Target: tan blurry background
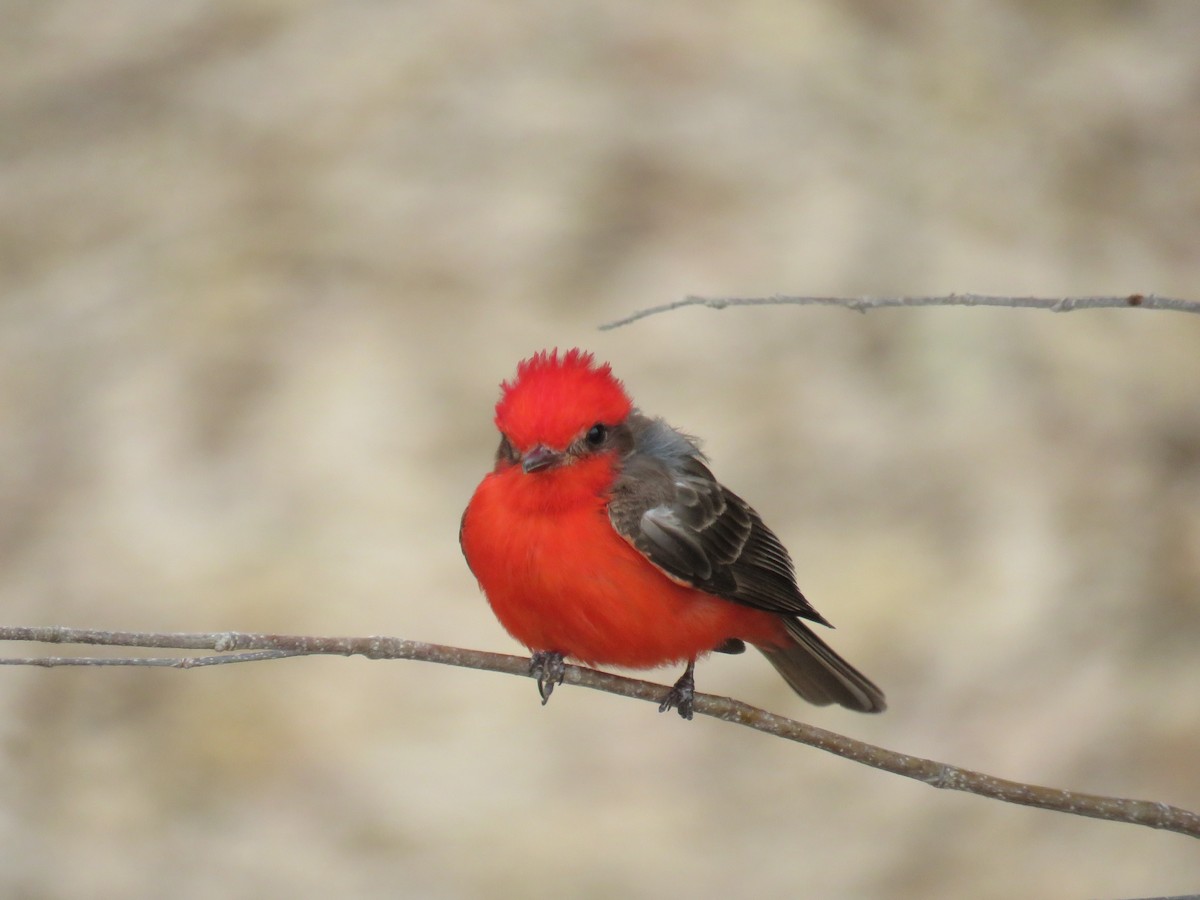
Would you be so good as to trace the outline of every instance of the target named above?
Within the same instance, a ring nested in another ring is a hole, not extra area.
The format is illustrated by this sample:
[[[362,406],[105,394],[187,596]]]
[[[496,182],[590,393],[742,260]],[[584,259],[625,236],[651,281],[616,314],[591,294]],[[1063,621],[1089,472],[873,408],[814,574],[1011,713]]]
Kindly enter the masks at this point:
[[[1023,781],[1200,806],[1200,318],[1149,312],[890,311],[863,316],[823,309],[684,310],[602,334],[598,323],[688,294],[1200,293],[1200,9],[1192,4],[915,3],[569,4],[8,1],[0,6],[0,600],[3,622],[156,630],[256,629],[321,634],[387,634],[513,652],[462,562],[455,537],[461,510],[492,457],[495,386],[532,350],[582,345],[611,361],[643,408],[703,436],[719,476],[755,504],[793,550],[804,591],[839,628],[832,642],[887,690],[892,709],[876,718],[804,706],[755,654],[702,664],[699,685],[873,741]],[[418,664],[315,659],[201,670],[0,670],[0,894],[16,897],[171,897],[1138,896],[1200,891],[1200,852],[1188,838],[947,794],[716,722],[656,715],[652,707],[566,687],[543,710],[529,681]]]

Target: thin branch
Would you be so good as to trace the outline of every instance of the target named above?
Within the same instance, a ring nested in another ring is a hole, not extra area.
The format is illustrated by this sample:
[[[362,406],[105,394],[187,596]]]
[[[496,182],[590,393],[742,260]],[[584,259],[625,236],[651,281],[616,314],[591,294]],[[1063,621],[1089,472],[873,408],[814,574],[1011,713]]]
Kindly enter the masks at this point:
[[[209,655],[194,657],[22,657],[0,658],[0,665],[41,667],[46,668],[79,666],[130,666],[179,668],[184,669],[197,667],[262,661],[311,654],[277,650],[266,650],[236,654]]]
[[[903,297],[835,297],[778,295],[746,298],[728,297],[708,298],[692,295],[680,300],[641,310],[623,318],[600,325],[600,330],[611,330],[650,316],[689,306],[700,306],[717,310],[733,306],[794,305],[836,306],[862,313],[888,307],[957,306],[982,306],[1041,309],[1062,313],[1079,309],[1132,308],[1175,311],[1200,314],[1200,301],[1161,297],[1153,294],[1051,298],[980,295],[967,293],[938,296]]]
[[[1016,804],[1161,829],[1200,838],[1200,814],[1163,803],[1093,795],[1015,782],[931,760],[902,754],[768,712],[726,697],[697,693],[694,712],[807,745],[891,773],[918,780],[933,787],[961,791]],[[300,655],[360,655],[373,659],[411,659],[529,677],[529,659],[387,637],[321,637],[232,632],[204,633],[172,633],[117,632],[59,627],[0,627],[0,640],[213,651],[224,656],[146,662],[144,658],[111,658],[102,663],[72,661],[56,656],[47,661],[20,658],[0,659],[0,665],[173,665],[182,668],[216,664],[216,660],[244,662]],[[663,697],[664,686],[575,666],[566,666],[564,682],[658,704]]]

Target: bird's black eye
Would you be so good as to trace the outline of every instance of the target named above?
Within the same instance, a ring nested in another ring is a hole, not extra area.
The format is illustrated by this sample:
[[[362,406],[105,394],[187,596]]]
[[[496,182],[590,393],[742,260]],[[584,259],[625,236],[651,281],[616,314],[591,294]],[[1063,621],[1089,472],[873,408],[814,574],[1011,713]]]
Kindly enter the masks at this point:
[[[600,422],[591,427],[585,436],[585,440],[588,445],[592,447],[599,447],[604,443],[608,436],[608,428]]]

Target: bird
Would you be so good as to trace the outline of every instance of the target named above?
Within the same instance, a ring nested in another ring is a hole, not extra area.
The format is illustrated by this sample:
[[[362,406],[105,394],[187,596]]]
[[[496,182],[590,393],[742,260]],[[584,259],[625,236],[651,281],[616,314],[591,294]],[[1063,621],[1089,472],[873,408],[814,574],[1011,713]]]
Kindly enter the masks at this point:
[[[758,649],[799,696],[814,705],[834,704],[871,714],[887,708],[883,692],[824,642],[809,624],[833,627],[800,592],[789,552],[752,506],[718,481],[696,439],[637,409],[608,364],[575,347],[560,354],[557,348],[536,353],[518,363],[515,379],[502,381],[493,421],[501,436],[492,467],[476,488],[462,516],[459,537],[465,559],[501,626],[531,652],[530,669],[544,705],[564,676],[564,658],[588,665],[645,669],[682,664],[687,668],[662,699],[660,711],[675,709],[685,719],[693,718],[696,660],[712,652],[742,653],[748,644]]]

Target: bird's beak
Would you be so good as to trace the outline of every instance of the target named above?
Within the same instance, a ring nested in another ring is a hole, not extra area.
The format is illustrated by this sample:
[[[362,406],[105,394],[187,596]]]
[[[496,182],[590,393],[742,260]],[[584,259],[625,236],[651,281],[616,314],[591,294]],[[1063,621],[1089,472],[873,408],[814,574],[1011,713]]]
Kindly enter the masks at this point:
[[[562,453],[542,445],[536,445],[521,457],[521,464],[524,472],[529,473],[544,470],[557,465],[561,462],[563,457]]]

